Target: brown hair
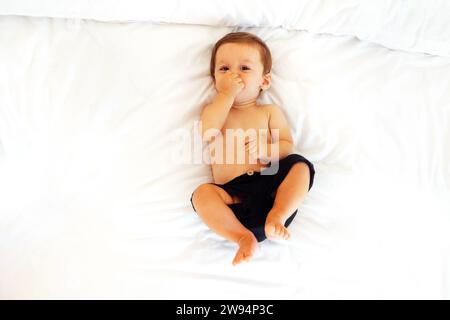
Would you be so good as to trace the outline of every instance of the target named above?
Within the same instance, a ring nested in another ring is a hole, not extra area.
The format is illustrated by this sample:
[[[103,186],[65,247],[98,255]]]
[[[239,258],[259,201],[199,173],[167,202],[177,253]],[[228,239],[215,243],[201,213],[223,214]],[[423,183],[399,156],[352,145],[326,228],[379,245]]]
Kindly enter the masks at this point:
[[[215,79],[215,71],[216,55],[217,51],[221,45],[228,43],[241,43],[256,46],[259,50],[264,70],[263,69],[263,74],[266,74],[270,72],[272,65],[272,59],[270,51],[267,45],[260,38],[253,34],[246,32],[234,32],[226,35],[216,42],[213,48],[211,57],[210,66],[210,73],[213,79]]]

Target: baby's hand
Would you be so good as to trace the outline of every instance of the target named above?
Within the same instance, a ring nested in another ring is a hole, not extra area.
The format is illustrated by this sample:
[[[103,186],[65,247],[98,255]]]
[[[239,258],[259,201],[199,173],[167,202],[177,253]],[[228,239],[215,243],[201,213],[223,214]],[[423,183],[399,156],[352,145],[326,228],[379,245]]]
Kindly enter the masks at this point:
[[[227,72],[218,77],[217,76],[216,85],[217,91],[226,95],[232,96],[234,98],[244,89],[245,85],[243,81],[236,73]]]
[[[244,140],[245,146],[245,150],[249,157],[249,163],[256,164],[258,160],[262,163],[266,164],[270,162],[272,144],[265,143],[266,138],[259,137],[259,142],[256,137],[252,136],[246,136]]]
[[[246,152],[249,156],[249,162],[252,163],[256,163],[259,157],[258,151],[259,151],[257,140],[255,137],[251,136],[246,136],[245,139],[245,150]]]

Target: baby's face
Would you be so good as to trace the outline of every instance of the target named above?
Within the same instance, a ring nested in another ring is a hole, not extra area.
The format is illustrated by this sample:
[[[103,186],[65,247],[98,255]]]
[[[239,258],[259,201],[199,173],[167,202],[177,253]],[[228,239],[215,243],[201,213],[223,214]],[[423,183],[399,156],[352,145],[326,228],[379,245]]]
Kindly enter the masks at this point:
[[[244,83],[245,85],[244,89],[236,96],[235,104],[241,103],[256,99],[260,93],[260,89],[267,90],[270,86],[270,74],[263,75],[263,66],[259,50],[254,46],[243,44],[231,43],[227,43],[221,46],[220,46],[216,53],[215,77],[217,82],[227,72],[237,73]]]

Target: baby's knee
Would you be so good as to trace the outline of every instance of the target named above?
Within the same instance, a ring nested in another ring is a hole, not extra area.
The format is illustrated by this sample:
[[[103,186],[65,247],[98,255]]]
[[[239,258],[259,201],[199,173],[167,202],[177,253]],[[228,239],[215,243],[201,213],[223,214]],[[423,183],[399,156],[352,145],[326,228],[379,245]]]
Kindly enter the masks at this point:
[[[212,185],[209,183],[206,183],[202,184],[195,189],[192,196],[192,200],[194,204],[206,199],[209,197],[211,197],[211,193],[214,192],[213,185]]]

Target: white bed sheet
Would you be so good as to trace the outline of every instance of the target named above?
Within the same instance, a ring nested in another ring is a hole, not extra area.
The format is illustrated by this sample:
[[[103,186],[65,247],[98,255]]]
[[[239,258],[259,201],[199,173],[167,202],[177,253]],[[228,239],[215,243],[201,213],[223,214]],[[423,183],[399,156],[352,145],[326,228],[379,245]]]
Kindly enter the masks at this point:
[[[450,131],[450,58],[394,51],[347,36],[322,35],[279,28],[241,28],[149,23],[104,23],[87,20],[1,16],[0,27],[0,298],[205,298],[268,299],[311,298],[450,298],[449,268],[450,264]],[[262,100],[280,104],[292,126],[297,150],[315,164],[317,175],[313,187],[290,228],[293,239],[287,243],[265,241],[253,262],[232,268],[231,261],[237,248],[211,232],[194,214],[188,198],[196,186],[213,178],[206,164],[182,163],[176,153],[194,137],[194,127],[204,103],[215,93],[208,74],[209,52],[216,39],[233,30],[250,30],[266,40],[273,53],[273,86]],[[191,133],[180,141],[182,130]]]
[[[0,0],[0,14],[48,17],[94,19],[102,21],[147,21],[167,23],[197,24],[221,27],[225,26],[266,27],[280,27],[291,30],[305,30],[316,33],[324,33],[338,35],[349,35],[394,49],[412,52],[421,52],[435,55],[450,56],[450,2],[446,0],[376,0],[249,0],[192,0],[188,1],[170,0],[161,1],[151,0],[42,0],[38,1],[22,0]]]

